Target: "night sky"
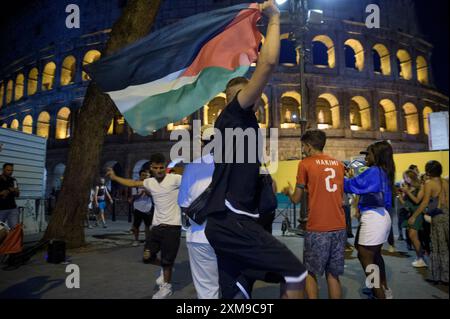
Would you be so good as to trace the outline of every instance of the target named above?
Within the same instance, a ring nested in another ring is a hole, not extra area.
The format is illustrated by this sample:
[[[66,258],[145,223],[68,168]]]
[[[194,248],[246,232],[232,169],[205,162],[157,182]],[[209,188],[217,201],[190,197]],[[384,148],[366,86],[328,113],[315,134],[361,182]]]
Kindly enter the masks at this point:
[[[434,45],[434,48],[431,62],[434,74],[435,83],[439,91],[447,95],[449,94],[449,43],[448,39],[449,33],[449,0],[414,0],[416,3],[417,11],[420,27],[425,35],[425,39]],[[0,15],[0,28],[3,23],[8,23],[8,20],[13,19],[14,14],[14,10],[30,3],[39,3],[39,0],[15,0],[11,5],[10,10],[1,10]],[[107,1],[115,1],[113,0],[104,0]],[[252,3],[252,0],[247,1]]]
[[[416,4],[419,22],[421,29],[425,34],[427,40],[434,45],[434,48],[432,58],[432,68],[433,70],[435,83],[439,91],[447,95],[449,94],[449,10],[449,0],[415,0]]]

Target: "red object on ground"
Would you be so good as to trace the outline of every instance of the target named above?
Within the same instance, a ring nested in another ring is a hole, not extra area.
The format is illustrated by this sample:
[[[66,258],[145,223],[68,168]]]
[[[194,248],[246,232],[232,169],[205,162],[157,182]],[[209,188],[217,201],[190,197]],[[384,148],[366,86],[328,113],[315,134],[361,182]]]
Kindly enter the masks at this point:
[[[0,254],[9,254],[18,253],[22,251],[23,247],[23,225],[21,224],[17,224],[8,234],[0,246]]]

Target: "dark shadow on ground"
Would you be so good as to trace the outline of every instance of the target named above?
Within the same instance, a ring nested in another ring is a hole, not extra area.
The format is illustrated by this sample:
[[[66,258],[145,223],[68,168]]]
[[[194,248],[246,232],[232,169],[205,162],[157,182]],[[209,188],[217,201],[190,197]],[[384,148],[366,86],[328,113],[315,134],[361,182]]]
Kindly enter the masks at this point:
[[[39,277],[34,277],[27,280],[14,285],[6,289],[0,293],[0,299],[41,299],[44,294],[53,289],[64,283],[64,279],[56,279],[50,280],[50,276],[37,276]]]

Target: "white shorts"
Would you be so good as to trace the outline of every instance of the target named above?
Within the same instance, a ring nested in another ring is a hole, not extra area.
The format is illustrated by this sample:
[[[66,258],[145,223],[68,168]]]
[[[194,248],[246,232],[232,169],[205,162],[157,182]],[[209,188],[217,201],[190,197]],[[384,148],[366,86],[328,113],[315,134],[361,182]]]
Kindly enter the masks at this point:
[[[386,209],[384,216],[375,211],[369,210],[361,213],[360,225],[358,230],[357,243],[364,246],[376,246],[384,244],[388,239],[391,227],[391,219],[389,214]]]

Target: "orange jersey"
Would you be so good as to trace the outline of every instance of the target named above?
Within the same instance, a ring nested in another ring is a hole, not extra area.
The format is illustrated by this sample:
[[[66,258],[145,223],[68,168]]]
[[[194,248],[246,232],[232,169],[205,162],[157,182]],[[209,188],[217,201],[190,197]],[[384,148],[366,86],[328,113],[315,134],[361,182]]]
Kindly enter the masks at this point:
[[[307,230],[314,232],[326,232],[346,229],[345,214],[343,208],[344,167],[340,161],[336,160],[325,154],[321,154],[306,158],[299,163],[297,177],[297,187],[304,188],[308,194],[308,215]]]

